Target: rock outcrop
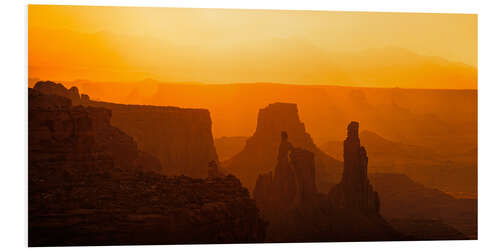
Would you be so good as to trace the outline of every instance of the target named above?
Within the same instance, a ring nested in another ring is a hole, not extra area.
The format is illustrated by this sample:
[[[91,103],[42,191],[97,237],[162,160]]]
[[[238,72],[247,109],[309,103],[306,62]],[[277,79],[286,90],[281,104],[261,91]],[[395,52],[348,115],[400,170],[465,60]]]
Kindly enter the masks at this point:
[[[217,177],[208,179],[194,179],[186,176],[170,177],[155,173],[160,165],[159,160],[140,151],[132,138],[110,124],[111,111],[103,108],[72,106],[70,99],[56,95],[48,95],[30,88],[29,93],[28,130],[29,143],[28,150],[28,224],[29,246],[123,245],[144,244],[247,243],[264,241],[266,224],[259,216],[259,212],[248,192],[234,176]],[[207,163],[200,167],[207,170]]]
[[[218,159],[212,135],[212,129],[210,115],[209,111],[204,109],[186,109],[174,107],[166,107],[135,105],[129,105],[90,101],[90,106],[107,108],[114,113],[110,123],[133,137],[137,142],[140,149],[157,157],[162,163],[164,167],[164,174],[171,175],[184,175],[196,178],[203,178],[207,177],[207,166],[210,162],[214,161],[218,163]]]
[[[75,87],[70,87],[72,88],[68,89],[63,85],[59,83],[55,83],[50,81],[39,81],[34,85],[33,89],[35,89],[41,92],[41,93],[55,95],[65,97],[69,99],[73,105],[78,105],[82,104],[82,101],[85,101],[87,96],[82,100],[82,96],[80,96],[79,90]]]
[[[347,133],[347,137],[344,142],[344,169],[341,182],[332,188],[329,193],[329,196],[335,206],[350,209],[354,209],[366,213],[379,214],[380,204],[378,193],[374,191],[372,186],[369,181],[367,173],[368,158],[365,148],[361,146],[358,134],[359,126],[359,122],[351,122],[348,126]]]
[[[317,193],[316,189],[314,161],[314,154],[306,150],[299,148],[294,148],[292,144],[288,141],[288,137],[286,132],[282,132],[282,140],[279,147],[278,158],[278,163],[274,171],[274,176],[272,171],[258,176],[253,195],[259,206],[261,208],[268,213],[278,213],[295,205],[299,205],[305,200],[316,195]]]
[[[111,113],[108,109],[79,106],[72,106],[71,100],[57,95],[47,95],[33,89],[29,89],[29,105],[28,114],[29,120],[28,124],[29,130],[29,162],[30,166],[43,168],[48,165],[52,166],[69,167],[75,165],[87,166],[92,165],[111,165],[117,168],[161,172],[162,166],[158,159],[147,153],[139,151],[134,139],[110,124]]]
[[[315,154],[305,149],[294,147],[288,140],[287,132],[283,132],[278,152],[278,162],[274,171],[262,174],[257,178],[253,194],[257,205],[265,220],[269,221],[269,227],[266,233],[266,242],[295,242],[336,241],[391,240],[402,239],[401,235],[392,228],[381,216],[363,213],[357,210],[353,210],[335,206],[329,201],[328,196],[317,191],[316,184]]]
[[[278,163],[276,157],[281,142],[280,135],[281,131],[286,131],[290,141],[294,146],[302,148],[309,151],[315,155],[314,159],[316,168],[317,184],[320,191],[327,192],[333,184],[338,183],[341,173],[341,162],[327,155],[317,148],[310,135],[306,132],[304,123],[301,122],[298,115],[298,109],[296,104],[288,103],[273,103],[264,108],[259,111],[258,118],[257,127],[253,136],[249,138],[243,150],[239,153],[227,161],[223,163],[223,167],[227,168],[230,173],[234,173],[242,182],[246,186],[252,190],[258,175],[271,171]]]
[[[51,82],[38,82],[33,88],[43,93],[52,94],[69,98],[74,105],[79,105],[104,108],[112,111],[111,124],[134,138],[140,150],[148,153],[158,158],[163,166],[163,174],[178,175],[182,174],[192,177],[207,177],[206,165],[213,160],[218,163],[218,159],[213,140],[210,114],[208,110],[202,109],[186,109],[175,107],[168,107],[137,105],[130,105],[93,101],[85,94],[80,95],[77,88],[66,89],[63,85]]]
[[[293,148],[290,154],[290,162],[293,168],[295,175],[296,191],[295,193],[294,204],[298,205],[306,203],[310,198],[314,198],[317,194],[316,178],[314,162],[314,155],[312,152],[299,148]]]

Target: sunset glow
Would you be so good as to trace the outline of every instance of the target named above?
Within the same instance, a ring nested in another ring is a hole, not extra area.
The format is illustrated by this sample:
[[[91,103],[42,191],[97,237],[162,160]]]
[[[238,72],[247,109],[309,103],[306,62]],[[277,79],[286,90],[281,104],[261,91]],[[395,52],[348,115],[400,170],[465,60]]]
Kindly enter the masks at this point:
[[[60,6],[30,5],[28,12],[28,33],[29,77],[46,80],[71,81],[79,79],[94,81],[139,81],[150,79],[165,82],[232,83],[268,82],[298,84],[384,87],[477,89],[477,15],[457,14],[433,14],[289,11],[161,8]]]

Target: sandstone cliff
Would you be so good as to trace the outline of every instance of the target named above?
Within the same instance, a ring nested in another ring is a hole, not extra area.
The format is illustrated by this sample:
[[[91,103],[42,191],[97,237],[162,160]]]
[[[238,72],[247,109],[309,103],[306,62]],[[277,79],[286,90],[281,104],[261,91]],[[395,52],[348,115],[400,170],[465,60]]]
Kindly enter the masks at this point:
[[[189,177],[168,177],[154,173],[161,165],[157,159],[137,150],[137,146],[132,138],[110,124],[111,111],[103,108],[72,106],[71,100],[61,96],[43,94],[36,90],[29,89],[29,100],[28,194],[29,200],[28,222],[29,246],[111,245],[194,243],[216,243],[259,242],[264,240],[265,224],[260,218],[255,203],[250,197],[248,192],[234,176],[219,177],[207,179],[193,179]]]
[[[132,138],[120,130],[110,125],[111,112],[107,109],[90,107],[76,106],[71,106],[71,100],[57,95],[47,95],[33,89],[29,89],[29,108],[28,113],[29,141],[29,164],[35,168],[49,165],[70,168],[74,165],[85,166],[102,164],[124,169],[161,172],[162,167],[159,160],[147,153],[138,150],[137,145]]]
[[[254,197],[264,219],[270,222],[266,237],[267,242],[289,242],[338,241],[390,240],[403,239],[383,218],[377,215],[362,213],[358,211],[335,206],[328,199],[327,195],[318,192],[316,186],[316,179],[314,154],[307,150],[295,147],[288,140],[287,134],[283,131],[278,152],[278,162],[274,171],[260,175],[257,179],[254,191]]]
[[[97,107],[103,107],[109,109],[113,112],[111,123],[133,137],[137,142],[140,149],[158,157],[164,166],[164,173],[168,175],[178,175],[183,174],[192,177],[199,178],[203,178],[207,177],[207,166],[212,161],[219,162],[213,141],[210,116],[209,111],[204,109],[185,109],[173,107],[164,107],[133,105],[115,104],[111,103],[90,101],[89,105]]]
[[[164,167],[162,173],[170,175],[178,175],[182,174],[193,177],[207,177],[207,167],[210,161],[218,161],[212,134],[212,126],[209,111],[204,109],[186,109],[174,107],[168,107],[137,105],[128,105],[93,101],[86,95],[80,95],[77,88],[66,89],[63,85],[50,82],[38,82],[33,88],[43,93],[68,97],[74,105],[79,105],[105,108],[112,111],[111,124],[134,138],[140,150],[157,157]]]
[[[341,162],[330,157],[317,148],[310,135],[306,132],[304,123],[301,122],[298,115],[298,109],[296,104],[286,103],[273,103],[260,110],[258,116],[257,127],[253,136],[248,139],[243,151],[242,151],[227,161],[223,163],[223,167],[227,168],[230,173],[234,173],[242,182],[246,186],[252,189],[259,174],[265,173],[270,171],[276,166],[277,162],[276,157],[280,143],[280,132],[286,131],[290,141],[294,146],[302,148],[314,153],[318,188],[321,191],[326,192],[330,189],[332,185],[340,180],[341,168]]]
[[[59,83],[55,83],[50,81],[39,81],[34,85],[33,89],[35,89],[42,93],[47,94],[60,96],[65,97],[70,100],[73,105],[78,105],[82,104],[82,99],[80,95],[79,91],[77,87],[73,87],[69,89],[68,89],[63,85]]]
[[[361,146],[358,134],[359,126],[359,122],[351,122],[348,126],[347,133],[347,137],[344,143],[344,169],[341,182],[332,188],[329,193],[329,196],[334,205],[338,207],[357,210],[364,213],[379,214],[380,204],[378,193],[374,191],[372,186],[369,181],[367,174],[368,157],[365,148]]]

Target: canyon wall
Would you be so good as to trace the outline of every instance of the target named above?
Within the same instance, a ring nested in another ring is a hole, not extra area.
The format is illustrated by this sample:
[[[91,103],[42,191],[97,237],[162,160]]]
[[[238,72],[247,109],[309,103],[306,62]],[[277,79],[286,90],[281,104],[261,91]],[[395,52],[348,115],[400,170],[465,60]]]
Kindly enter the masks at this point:
[[[79,105],[105,108],[111,111],[111,124],[134,138],[140,150],[155,156],[160,160],[163,166],[163,173],[170,175],[185,175],[198,178],[207,177],[208,164],[212,161],[218,162],[217,156],[212,135],[212,125],[209,111],[204,109],[186,109],[174,107],[117,104],[105,102],[93,101],[86,95],[80,95],[77,88],[66,89],[63,85],[50,82],[38,82],[33,88],[43,93],[53,94],[69,98],[74,105]]]
[[[306,132],[305,125],[299,120],[297,104],[288,103],[273,103],[264,108],[259,110],[257,125],[254,135],[248,139],[243,150],[230,159],[222,163],[223,167],[227,168],[230,173],[234,173],[242,182],[246,186],[253,189],[255,183],[258,175],[271,171],[278,163],[276,156],[281,142],[280,135],[283,131],[287,133],[288,139],[293,145],[307,150],[315,154],[314,160],[316,167],[317,184],[320,191],[327,192],[333,184],[337,183],[340,179],[341,171],[341,162],[327,155],[317,148],[310,135]]]
[[[211,161],[218,161],[211,130],[211,123],[209,111],[202,109],[185,109],[173,107],[162,107],[118,104],[90,101],[89,106],[102,107],[112,110],[113,114],[111,121],[113,125],[119,128],[137,140],[139,148],[158,157],[164,166],[164,173],[170,175],[179,175],[183,174],[191,177],[200,178],[207,177],[208,166]]]
[[[30,166],[43,168],[45,166],[70,168],[75,165],[84,166],[97,165],[110,166],[123,169],[162,172],[162,166],[159,160],[150,154],[138,150],[137,144],[134,139],[110,124],[111,111],[103,108],[72,106],[71,100],[61,96],[44,94],[31,88],[29,94],[28,124],[29,132],[28,138],[29,158],[28,156]]]
[[[139,151],[137,145],[131,137],[110,124],[111,111],[104,108],[73,106],[70,99],[29,89],[28,129],[28,237],[29,246],[123,245],[147,244],[242,243],[260,242],[264,240],[266,223],[259,217],[258,209],[248,192],[234,176],[229,176],[205,179],[194,179],[186,176],[170,177],[154,172],[161,172],[161,164],[155,157]]]

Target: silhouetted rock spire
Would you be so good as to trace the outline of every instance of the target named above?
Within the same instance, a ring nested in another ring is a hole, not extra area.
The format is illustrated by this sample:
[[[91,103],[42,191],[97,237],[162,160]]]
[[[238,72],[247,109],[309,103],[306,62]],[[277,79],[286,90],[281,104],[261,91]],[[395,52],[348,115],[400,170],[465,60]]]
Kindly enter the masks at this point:
[[[361,211],[369,213],[378,213],[380,204],[377,192],[374,191],[367,176],[368,157],[365,148],[361,146],[358,134],[359,127],[359,123],[353,121],[348,125],[347,132],[347,137],[344,141],[344,170],[341,182],[337,185],[333,187],[329,194],[330,198],[335,206],[361,210]]]
[[[316,179],[315,153],[299,147],[295,147],[288,141],[287,132],[282,132],[278,153],[278,162],[273,172],[258,175],[253,193],[257,205],[264,219],[269,222],[269,227],[266,233],[267,241],[271,242],[352,240],[399,239],[399,235],[378,213],[378,197],[372,190],[367,178],[362,182],[362,165],[366,170],[366,153],[359,145],[359,140],[356,133],[357,123],[352,125],[346,144],[353,152],[357,152],[357,158],[352,154],[352,162],[357,162],[357,166],[352,166],[353,171],[347,173],[343,183],[339,184],[332,194],[334,202],[325,194],[318,191]],[[340,205],[347,209],[338,209]]]
[[[281,142],[279,147],[278,158],[278,163],[288,162],[288,158],[289,152],[293,148],[292,144],[288,141],[288,136],[287,132],[283,131],[282,130],[281,137]]]
[[[293,148],[290,155],[290,163],[293,168],[294,173],[295,177],[296,189],[294,203],[297,206],[303,203],[304,201],[309,200],[315,197],[317,193],[314,158],[314,154],[311,152],[304,149],[298,148]]]
[[[274,171],[274,177],[271,172],[265,174],[261,174],[257,179],[254,191],[254,197],[259,205],[267,210],[276,211],[284,209],[288,209],[299,204],[308,197],[312,197],[317,193],[314,158],[314,154],[307,150],[300,148],[295,148],[288,140],[287,132],[283,131],[281,134],[281,141],[278,153],[278,163]]]

